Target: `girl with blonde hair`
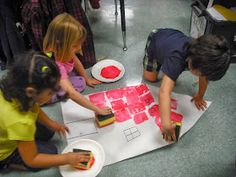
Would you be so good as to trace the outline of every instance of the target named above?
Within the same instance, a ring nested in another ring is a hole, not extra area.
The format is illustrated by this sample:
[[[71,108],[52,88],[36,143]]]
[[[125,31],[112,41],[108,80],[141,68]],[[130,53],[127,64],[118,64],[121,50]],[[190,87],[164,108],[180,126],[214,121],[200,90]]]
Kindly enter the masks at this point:
[[[74,101],[82,106],[94,111],[96,113],[102,115],[106,115],[112,112],[110,108],[99,108],[93,104],[83,96],[80,92],[85,89],[86,84],[89,86],[93,87],[98,84],[102,83],[88,76],[82,64],[76,55],[77,52],[81,52],[81,47],[86,36],[86,31],[84,27],[73,17],[67,13],[63,13],[55,17],[51,22],[48,27],[46,35],[43,42],[43,49],[46,54],[50,57],[54,56],[56,63],[59,68],[61,75],[60,85],[64,91],[58,93],[59,96],[66,94]],[[73,69],[81,76],[73,76]]]

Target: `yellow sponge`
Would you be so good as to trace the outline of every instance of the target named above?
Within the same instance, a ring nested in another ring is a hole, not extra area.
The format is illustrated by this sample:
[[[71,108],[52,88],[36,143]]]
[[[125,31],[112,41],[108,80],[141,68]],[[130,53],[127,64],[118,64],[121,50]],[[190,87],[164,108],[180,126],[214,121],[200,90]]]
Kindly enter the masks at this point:
[[[96,120],[97,123],[99,127],[103,127],[108,125],[114,123],[115,119],[114,114],[112,113],[108,115],[103,116],[105,115],[97,115]]]

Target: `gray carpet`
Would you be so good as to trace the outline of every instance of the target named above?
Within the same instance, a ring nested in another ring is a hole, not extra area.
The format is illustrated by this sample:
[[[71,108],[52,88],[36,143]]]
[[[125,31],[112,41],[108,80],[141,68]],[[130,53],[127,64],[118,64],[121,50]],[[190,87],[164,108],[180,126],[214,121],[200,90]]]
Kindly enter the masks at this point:
[[[235,93],[236,83],[236,64],[232,64],[224,78],[216,82],[210,82],[205,98],[213,103],[193,128],[185,135],[181,138],[179,142],[170,146],[135,157],[103,168],[98,177],[168,177],[172,176],[177,177],[235,177],[236,143],[236,97]],[[145,81],[142,80],[142,61],[146,39],[149,33],[154,28],[169,27],[178,29],[189,35],[190,18],[191,10],[190,8],[191,0],[125,0],[126,8],[127,38],[127,44],[128,50],[124,53],[122,49],[123,43],[120,28],[120,16],[116,19],[114,15],[114,1],[106,0],[102,0],[100,9],[88,13],[91,25],[93,31],[97,58],[104,57],[115,59],[123,63],[126,69],[126,74],[120,81],[110,84],[104,84],[96,87],[95,89],[87,88],[84,94],[126,86],[138,84]],[[195,79],[190,73],[186,71],[181,75],[173,92],[192,95],[197,91],[197,86],[193,86]],[[0,174],[5,177],[36,177],[40,176],[49,177],[61,177],[57,167],[35,173],[14,171],[4,174]],[[59,103],[43,109],[55,120],[62,121],[61,111]],[[65,140],[61,140],[59,136],[55,136],[53,140],[61,151],[66,145]],[[159,82],[152,85],[160,86]],[[1,71],[0,75],[4,74]]]

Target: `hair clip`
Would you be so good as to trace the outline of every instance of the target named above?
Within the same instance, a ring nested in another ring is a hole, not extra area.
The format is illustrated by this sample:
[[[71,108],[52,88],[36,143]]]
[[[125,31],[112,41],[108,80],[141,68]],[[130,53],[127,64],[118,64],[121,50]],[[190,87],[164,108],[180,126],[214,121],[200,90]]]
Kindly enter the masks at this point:
[[[48,66],[43,66],[41,69],[42,72],[44,73],[49,69]]]
[[[53,54],[52,52],[47,52],[46,55],[50,58],[52,58]]]

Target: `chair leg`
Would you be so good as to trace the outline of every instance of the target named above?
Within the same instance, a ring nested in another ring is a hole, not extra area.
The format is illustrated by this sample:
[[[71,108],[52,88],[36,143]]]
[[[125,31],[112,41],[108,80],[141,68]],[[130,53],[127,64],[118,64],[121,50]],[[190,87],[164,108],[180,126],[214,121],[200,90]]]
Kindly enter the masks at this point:
[[[121,19],[121,27],[122,31],[123,43],[123,50],[125,51],[127,50],[126,41],[126,26],[125,11],[125,5],[124,0],[120,0],[120,5]]]
[[[126,51],[127,51],[126,40],[126,31],[122,31],[123,43],[123,50]]]
[[[117,0],[114,0],[115,6],[115,15],[117,16],[118,15],[117,6]]]

